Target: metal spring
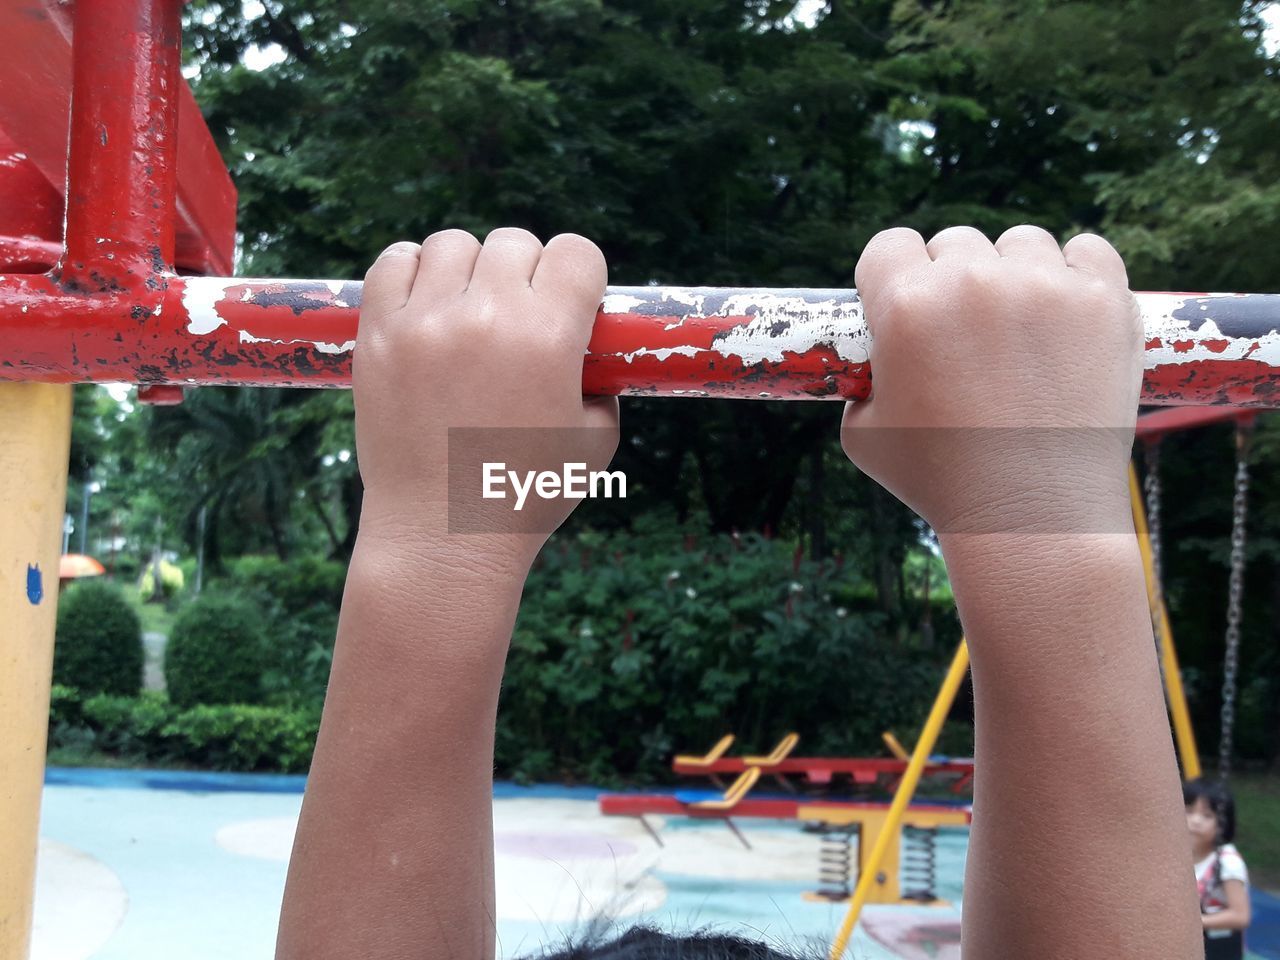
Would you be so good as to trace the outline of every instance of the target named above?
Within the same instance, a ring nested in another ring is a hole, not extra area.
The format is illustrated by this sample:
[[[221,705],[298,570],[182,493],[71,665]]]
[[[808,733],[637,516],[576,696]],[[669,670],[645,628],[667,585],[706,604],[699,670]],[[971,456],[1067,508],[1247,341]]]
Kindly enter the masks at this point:
[[[936,827],[924,828],[905,826],[902,831],[901,858],[901,899],[928,902],[936,900],[937,853],[937,842],[938,832]]]
[[[852,837],[859,832],[859,824],[830,825],[821,831],[821,840],[818,896],[832,900],[846,900],[852,895],[854,860]]]

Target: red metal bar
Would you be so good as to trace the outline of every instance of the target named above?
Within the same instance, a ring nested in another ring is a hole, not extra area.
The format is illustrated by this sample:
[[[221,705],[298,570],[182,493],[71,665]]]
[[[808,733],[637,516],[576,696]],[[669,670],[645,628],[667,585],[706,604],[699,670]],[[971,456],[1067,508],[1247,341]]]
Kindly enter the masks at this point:
[[[6,54],[0,58],[0,127],[39,170],[46,181],[61,193],[66,183],[68,156],[68,130],[73,76],[70,5],[59,0],[0,0],[0,37],[4,37]],[[178,114],[178,146],[177,265],[187,272],[225,274],[232,271],[235,234],[236,193],[189,87],[179,78],[165,93]],[[75,5],[75,15],[121,21],[137,14],[135,0],[88,0]],[[100,67],[109,65],[116,52],[102,36],[86,38],[86,51]],[[99,78],[103,94],[123,98],[122,105],[129,106],[130,88],[103,76]],[[134,56],[151,48],[134,43],[129,49]],[[122,141],[109,141],[108,149]]]
[[[119,381],[149,384],[199,384],[349,387],[350,355],[356,336],[361,283],[348,281],[165,277],[96,294],[63,286],[44,276],[0,277],[0,378],[56,382]],[[704,288],[619,287],[607,292],[584,365],[584,390],[590,394],[798,399],[861,399],[869,395],[868,339],[855,290],[743,290]],[[1280,406],[1280,295],[1139,293],[1148,338],[1143,401],[1152,404],[1227,404],[1262,407]]]
[[[61,284],[92,292],[124,292],[132,286],[162,286],[173,262],[175,231],[177,94],[181,85],[180,66],[181,41],[180,0],[134,0],[125,3],[81,2],[75,6],[73,73],[65,256],[57,271]]]

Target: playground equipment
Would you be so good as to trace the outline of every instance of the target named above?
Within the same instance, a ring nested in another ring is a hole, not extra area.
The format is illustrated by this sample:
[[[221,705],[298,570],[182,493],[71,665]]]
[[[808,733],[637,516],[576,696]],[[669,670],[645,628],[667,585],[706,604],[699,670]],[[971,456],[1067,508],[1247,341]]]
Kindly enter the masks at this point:
[[[1140,419],[1136,437],[1143,444],[1146,473],[1144,480],[1146,521],[1149,525],[1149,592],[1153,605],[1153,623],[1162,649],[1171,651],[1173,647],[1172,631],[1163,601],[1160,534],[1161,490],[1159,475],[1160,440],[1170,432],[1227,420],[1235,423],[1235,462],[1228,591],[1224,645],[1224,663],[1217,777],[1225,781],[1230,777],[1232,757],[1244,578],[1246,563],[1245,547],[1249,484],[1248,453],[1256,416],[1256,412],[1213,409],[1171,409],[1150,414]],[[1187,777],[1200,776],[1198,757],[1193,764],[1183,763]],[[1173,682],[1181,689],[1175,665]]]
[[[939,826],[966,826],[972,819],[969,805],[914,804],[903,814],[899,827],[889,824],[890,805],[884,803],[805,799],[794,797],[750,797],[762,773],[761,767],[748,766],[727,790],[720,794],[702,790],[681,790],[671,794],[602,794],[598,801],[601,814],[636,818],[660,847],[664,845],[659,833],[646,817],[653,815],[722,821],[747,850],[752,845],[734,822],[733,817],[799,821],[822,836],[818,890],[809,895],[817,900],[844,900],[851,895],[851,883],[867,869],[871,851],[882,844],[885,849],[867,900],[874,903],[937,903],[934,849]],[[856,836],[858,843],[856,861],[851,844]]]
[[[705,756],[676,756],[671,766],[676,773],[717,778],[717,774],[737,773],[737,778],[722,796],[709,800],[696,800],[701,794],[681,790],[672,795],[605,795],[599,800],[602,813],[635,816],[660,845],[663,841],[644,816],[659,813],[721,819],[748,850],[750,844],[734,823],[730,815],[793,818],[803,821],[822,836],[818,890],[810,897],[830,901],[849,900],[853,882],[860,877],[883,832],[889,834],[884,844],[884,858],[875,872],[875,882],[866,899],[873,903],[936,903],[936,839],[939,826],[965,826],[971,818],[969,806],[909,805],[900,824],[889,826],[889,805],[874,802],[816,801],[779,802],[775,797],[747,801],[747,795],[766,771],[793,793],[796,789],[787,776],[798,776],[803,786],[830,788],[837,777],[846,777],[854,786],[873,786],[887,775],[901,780],[910,762],[899,757],[883,758],[793,757],[800,736],[793,732],[784,736],[769,754],[762,756],[725,757],[734,735],[724,736]],[[953,792],[961,792],[972,783],[973,761],[931,757],[920,776],[949,776]],[[888,732],[885,742],[902,749],[895,737]],[[853,838],[858,838],[856,863],[853,851]]]
[[[10,54],[0,59],[0,382],[0,500],[7,508],[0,534],[0,594],[5,625],[0,676],[0,766],[6,786],[0,822],[0,956],[25,957],[29,942],[38,815],[46,739],[56,592],[45,586],[59,559],[58,528],[64,500],[72,382],[136,383],[145,402],[176,402],[190,385],[348,386],[362,286],[354,281],[229,278],[234,242],[234,191],[181,75],[180,0],[19,0],[0,0],[0,29]],[[586,393],[790,399],[864,399],[869,391],[868,340],[855,290],[728,290],[642,287],[609,289],[583,366]],[[1280,295],[1150,293],[1139,296],[1147,337],[1145,401],[1273,406],[1280,379]],[[937,735],[927,727],[906,768],[887,822],[899,822]],[[888,828],[873,846],[882,859]]]
[[[732,735],[727,735],[705,756],[676,756],[671,763],[673,772],[688,776],[708,775],[715,782],[719,775],[740,774],[753,766],[770,775],[784,788],[793,791],[800,787],[830,789],[843,780],[855,787],[870,788],[887,786],[892,789],[905,771],[909,758],[905,751],[892,757],[798,757],[791,754],[799,737],[790,733],[769,756],[726,757],[727,747],[720,749],[725,740],[732,742]],[[946,781],[951,792],[959,794],[967,790],[973,779],[973,758],[930,757],[921,776]],[[892,733],[885,733],[886,740],[901,748]],[[785,755],[777,755],[785,748]]]

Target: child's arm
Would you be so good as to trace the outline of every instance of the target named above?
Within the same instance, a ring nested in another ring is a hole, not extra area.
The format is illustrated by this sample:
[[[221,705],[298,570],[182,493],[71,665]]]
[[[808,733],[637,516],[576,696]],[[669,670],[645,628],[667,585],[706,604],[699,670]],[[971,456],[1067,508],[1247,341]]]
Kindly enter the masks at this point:
[[[950,229],[926,243],[913,230],[888,230],[871,241],[858,266],[857,281],[874,335],[872,400],[848,408],[842,436],[849,457],[923,516],[938,532],[972,655],[978,772],[963,914],[964,960],[1077,960],[1082,957],[1170,960],[1198,958],[1202,951],[1188,837],[1127,495],[1126,474],[1141,380],[1141,328],[1122,262],[1111,247],[1093,235],[1074,238],[1062,250],[1046,232],[1022,226],[1006,233],[994,246],[974,229]]]
[[[1222,884],[1227,903],[1226,909],[1210,914],[1202,914],[1202,927],[1207,930],[1213,929],[1244,930],[1248,928],[1251,922],[1251,906],[1247,888],[1242,880],[1227,880]]]
[[[493,458],[560,469],[561,458],[603,470],[617,445],[617,400],[582,400],[582,358],[605,286],[605,261],[591,242],[567,234],[543,246],[522,230],[498,230],[482,245],[461,230],[435,234],[422,244],[397,244],[384,252],[366,277],[354,372],[358,458],[366,490],[358,540],[347,578],[328,696],[289,868],[276,950],[277,960],[449,960],[493,957],[495,937],[491,801],[494,723],[503,665],[525,575],[545,535],[568,515],[573,502],[561,499],[528,505],[525,511],[477,514],[476,491],[448,491],[449,427],[532,427],[498,434]],[[470,524],[467,535],[449,532],[449,519]]]

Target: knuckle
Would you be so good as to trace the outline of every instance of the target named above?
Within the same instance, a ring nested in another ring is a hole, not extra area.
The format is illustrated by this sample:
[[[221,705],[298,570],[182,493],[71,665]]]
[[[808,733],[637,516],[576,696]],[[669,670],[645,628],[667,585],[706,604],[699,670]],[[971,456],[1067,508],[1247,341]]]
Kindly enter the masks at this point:
[[[884,229],[874,235],[868,246],[882,244],[886,242],[893,242],[910,241],[914,239],[923,240],[922,236],[913,228],[899,226]]]
[[[1056,238],[1047,230],[1037,225],[1026,223],[1007,228],[1001,235],[1000,242],[1027,240],[1039,242],[1048,241],[1052,242],[1056,245]]]
[[[441,247],[472,248],[479,245],[479,241],[470,232],[456,228],[451,228],[433,233],[424,240],[423,246]]]
[[[598,246],[592,240],[577,234],[567,233],[555,236],[545,247],[549,251],[554,250],[576,260],[594,263],[604,261],[604,255]]]
[[[520,246],[542,245],[536,236],[523,228],[513,227],[501,227],[493,230],[486,236],[485,245],[498,244]]]
[[[930,301],[927,292],[923,291],[907,277],[899,276],[889,281],[876,291],[870,304],[869,321],[877,328],[876,333],[882,335],[886,329],[910,330],[918,326],[921,317],[928,313]]]
[[[964,225],[956,225],[944,229],[936,233],[930,241],[930,245],[937,243],[959,238],[986,239],[985,235],[975,227]]]

